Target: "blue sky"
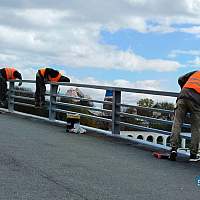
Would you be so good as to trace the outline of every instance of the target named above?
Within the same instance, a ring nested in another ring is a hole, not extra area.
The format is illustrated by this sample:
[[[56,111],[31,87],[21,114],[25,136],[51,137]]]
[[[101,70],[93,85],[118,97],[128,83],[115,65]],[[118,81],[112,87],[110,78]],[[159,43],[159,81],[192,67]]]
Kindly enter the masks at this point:
[[[125,29],[112,33],[105,31],[101,31],[101,42],[105,44],[115,45],[121,50],[125,51],[131,49],[137,54],[142,56],[148,59],[154,59],[158,58],[165,59],[170,59],[178,61],[182,65],[180,69],[173,72],[156,72],[152,70],[140,72],[132,72],[134,73],[126,72],[119,71],[114,73],[117,78],[127,77],[125,78],[132,81],[151,79],[160,80],[164,81],[163,82],[163,88],[170,90],[175,90],[178,88],[176,82],[177,84],[177,77],[184,74],[189,72],[189,71],[198,69],[198,65],[192,65],[187,62],[193,60],[195,56],[187,55],[180,55],[175,58],[170,58],[170,54],[173,50],[180,49],[186,51],[193,49],[199,50],[199,43],[200,38],[198,38],[194,35],[187,33],[176,32],[170,33],[140,33],[129,29]]]

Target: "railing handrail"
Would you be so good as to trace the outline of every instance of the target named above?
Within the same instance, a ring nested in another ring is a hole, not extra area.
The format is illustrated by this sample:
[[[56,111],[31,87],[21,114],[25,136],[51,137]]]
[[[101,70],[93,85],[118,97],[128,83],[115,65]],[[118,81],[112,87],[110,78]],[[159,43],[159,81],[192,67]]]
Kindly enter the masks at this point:
[[[52,82],[47,82],[47,84],[57,85],[66,86],[71,86],[87,88],[96,89],[110,90],[117,91],[126,92],[137,93],[153,95],[167,96],[170,97],[177,97],[179,93],[175,92],[170,92],[155,90],[138,89],[132,88],[121,87],[105,86],[98,85],[84,84],[75,83],[63,82],[56,82],[58,83]],[[21,82],[28,83],[35,83],[35,81],[33,80],[24,80]],[[9,82],[20,82],[20,80],[12,80]]]

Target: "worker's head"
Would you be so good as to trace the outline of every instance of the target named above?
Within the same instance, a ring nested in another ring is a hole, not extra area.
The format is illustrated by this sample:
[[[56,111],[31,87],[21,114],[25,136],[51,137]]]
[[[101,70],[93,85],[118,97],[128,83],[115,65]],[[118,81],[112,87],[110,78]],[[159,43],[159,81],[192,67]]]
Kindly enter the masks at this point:
[[[17,85],[21,86],[22,84],[22,77],[21,73],[20,73],[16,70],[14,73],[15,78],[20,80],[19,84]]]

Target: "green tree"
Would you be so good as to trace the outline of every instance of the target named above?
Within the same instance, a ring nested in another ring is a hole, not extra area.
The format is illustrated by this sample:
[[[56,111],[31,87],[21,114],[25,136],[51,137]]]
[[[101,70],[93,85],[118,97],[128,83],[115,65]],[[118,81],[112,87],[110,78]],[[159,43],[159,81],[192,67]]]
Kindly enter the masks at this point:
[[[151,117],[153,113],[152,111],[151,111],[144,108],[151,107],[149,108],[153,107],[154,103],[154,101],[152,99],[148,98],[143,98],[145,99],[140,99],[137,103],[138,106],[140,106],[140,108],[137,108],[137,114],[139,115]]]
[[[174,110],[174,104],[169,102],[158,102],[152,107],[155,108],[166,110]],[[167,124],[163,124],[155,122],[151,122],[150,125],[150,127],[158,129],[166,130],[167,131],[171,131],[171,125]],[[173,113],[164,113],[160,112],[160,114],[158,118],[165,120],[171,121],[172,119],[173,121]]]
[[[138,106],[147,107],[152,107],[154,105],[154,101],[152,99],[148,98],[142,98],[144,99],[140,99],[137,103]]]
[[[173,110],[174,108],[174,104],[173,103],[165,102],[157,102],[153,107],[155,108],[167,110]]]

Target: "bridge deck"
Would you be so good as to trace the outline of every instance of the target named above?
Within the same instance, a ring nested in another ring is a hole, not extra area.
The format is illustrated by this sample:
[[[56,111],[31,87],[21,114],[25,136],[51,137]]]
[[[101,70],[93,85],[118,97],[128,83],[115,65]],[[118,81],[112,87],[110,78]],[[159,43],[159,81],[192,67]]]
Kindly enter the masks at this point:
[[[132,145],[127,145],[122,142],[108,140],[103,137],[99,137],[88,135],[80,135],[66,134],[64,128],[51,125],[34,120],[19,118],[10,114],[0,114],[0,199],[8,199],[12,200],[31,199],[54,200],[71,199],[76,200],[83,199],[96,200],[94,199],[111,200],[132,200],[136,199],[149,200],[166,200],[171,199],[176,200],[185,199],[183,200],[199,199],[200,189],[195,184],[195,177],[200,175],[200,164],[192,164],[185,161],[172,162],[165,160],[157,160],[151,156],[151,152],[140,149]]]

